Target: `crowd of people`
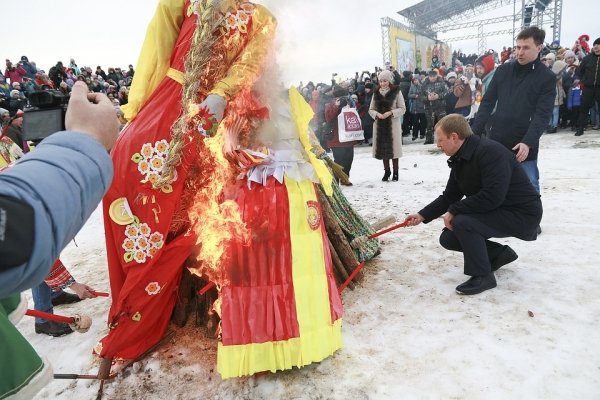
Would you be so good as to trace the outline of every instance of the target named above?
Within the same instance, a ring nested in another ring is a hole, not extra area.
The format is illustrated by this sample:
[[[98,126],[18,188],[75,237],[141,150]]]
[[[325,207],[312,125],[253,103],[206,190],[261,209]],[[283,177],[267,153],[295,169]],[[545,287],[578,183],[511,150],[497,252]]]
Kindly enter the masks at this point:
[[[47,70],[38,67],[34,61],[30,61],[28,57],[23,55],[18,62],[14,63],[9,59],[5,60],[6,68],[0,72],[0,111],[12,118],[20,111],[31,105],[29,99],[32,93],[39,91],[53,91],[57,94],[68,97],[75,82],[83,80],[91,92],[106,94],[118,111],[119,107],[128,103],[129,88],[135,72],[132,64],[126,69],[109,67],[106,72],[101,66],[97,66],[95,70],[87,66],[79,67],[73,58],[66,67],[61,60]]]
[[[405,111],[399,128],[403,137],[411,137],[413,141],[424,138],[424,144],[434,144],[434,124],[447,114],[461,114],[468,120],[473,120],[498,66],[516,61],[518,48],[504,47],[500,53],[491,50],[481,55],[466,55],[459,50],[453,53],[452,66],[448,68],[443,61],[432,60],[432,69],[399,72],[389,63],[383,68],[376,68],[375,72],[365,71],[343,81],[335,73],[330,83],[300,83],[299,89],[315,113],[312,126],[324,147],[331,149],[337,162],[343,165],[346,173],[350,173],[353,146],[359,144],[374,145],[373,127],[377,125],[377,116],[369,112],[374,103],[374,95],[381,89],[380,76],[382,71],[389,71],[392,87],[400,90]],[[592,78],[597,75],[597,67],[591,59],[598,56],[595,51],[596,41],[590,48],[588,35],[581,35],[572,47],[562,47],[556,42],[542,46],[539,58],[556,77],[556,94],[553,111],[545,128],[545,133],[554,133],[561,129],[571,129],[577,137],[583,135],[586,129],[600,129],[600,117],[594,88],[596,84]],[[335,118],[345,106],[356,108],[361,119],[365,139],[361,142],[347,143],[336,143],[337,130]],[[334,108],[337,113],[326,112]]]

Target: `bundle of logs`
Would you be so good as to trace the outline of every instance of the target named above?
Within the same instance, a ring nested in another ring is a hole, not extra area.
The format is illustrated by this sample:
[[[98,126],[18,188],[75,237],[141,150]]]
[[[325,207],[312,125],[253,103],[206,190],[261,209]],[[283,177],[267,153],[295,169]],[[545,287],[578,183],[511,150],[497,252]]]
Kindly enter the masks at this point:
[[[180,285],[178,297],[172,316],[172,322],[179,327],[184,326],[192,314],[195,314],[195,325],[207,327],[209,337],[213,336],[218,328],[219,316],[211,309],[218,296],[217,289],[204,277],[199,277],[185,268]],[[359,264],[348,239],[337,221],[333,211],[322,190],[317,191],[329,242],[329,249],[331,254],[335,279],[338,287],[344,283]],[[350,282],[347,287],[354,290],[354,283]],[[361,279],[361,273],[355,279]]]

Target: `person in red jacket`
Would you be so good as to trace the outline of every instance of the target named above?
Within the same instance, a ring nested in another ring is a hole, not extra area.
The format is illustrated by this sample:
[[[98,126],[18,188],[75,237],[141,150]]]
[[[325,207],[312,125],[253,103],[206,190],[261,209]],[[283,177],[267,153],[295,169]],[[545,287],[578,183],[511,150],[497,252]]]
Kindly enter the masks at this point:
[[[332,93],[334,100],[325,105],[325,118],[328,128],[328,135],[327,147],[331,148],[333,154],[334,162],[342,166],[345,173],[349,176],[354,156],[354,146],[361,141],[339,142],[339,135],[337,118],[341,111],[348,103],[348,98],[349,92],[345,89],[339,86],[333,86]],[[351,186],[352,182],[340,183],[344,185]]]
[[[21,65],[20,61],[15,68],[11,61],[7,59],[6,62],[6,69],[4,73],[5,78],[9,80],[11,84],[14,82],[22,82],[24,76],[26,76],[27,72]]]

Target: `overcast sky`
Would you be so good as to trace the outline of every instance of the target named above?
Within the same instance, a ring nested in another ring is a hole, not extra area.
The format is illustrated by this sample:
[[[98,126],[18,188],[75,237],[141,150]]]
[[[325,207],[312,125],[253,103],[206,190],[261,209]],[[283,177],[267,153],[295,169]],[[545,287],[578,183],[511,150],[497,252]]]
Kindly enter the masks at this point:
[[[1,56],[15,61],[25,54],[46,71],[59,60],[68,63],[70,58],[74,58],[79,66],[118,66],[126,68],[129,63],[136,65],[147,24],[153,14],[157,0],[22,0],[14,1],[2,0],[0,32],[2,40]],[[382,0],[366,1],[362,0],[258,0],[258,4],[269,2],[276,4],[273,8],[278,20],[284,43],[281,59],[288,83],[303,81],[327,81],[334,71],[345,77],[383,63],[380,17],[389,17],[402,21],[396,12],[419,2],[415,0],[398,1]],[[571,46],[579,34],[588,33],[592,41],[600,35],[597,17],[600,7],[597,0],[579,0],[563,2],[563,12],[561,44]],[[487,47],[497,49],[512,45],[512,35],[487,38]],[[470,41],[451,43],[452,48],[468,52],[477,52],[477,38]],[[440,34],[440,39],[476,33],[474,29],[470,31],[456,31]],[[512,22],[485,27],[486,32],[512,28]],[[493,12],[488,16],[511,15],[512,5]],[[521,1],[517,1],[517,11],[520,7]]]

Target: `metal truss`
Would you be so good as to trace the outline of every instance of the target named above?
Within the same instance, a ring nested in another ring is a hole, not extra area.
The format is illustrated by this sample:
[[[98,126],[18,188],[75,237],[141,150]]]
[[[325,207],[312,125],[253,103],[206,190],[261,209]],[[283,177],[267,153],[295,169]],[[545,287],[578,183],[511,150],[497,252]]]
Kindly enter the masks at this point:
[[[516,18],[512,16],[505,16],[483,20],[466,22],[462,23],[454,23],[436,26],[435,30],[439,32],[444,32],[454,30],[458,30],[468,28],[478,27],[482,25],[489,25],[503,22],[512,21]]]
[[[552,8],[547,6],[540,9],[535,0],[424,0],[417,4],[402,10],[397,13],[406,18],[408,22],[409,31],[436,39],[438,38],[438,32],[445,32],[462,29],[477,28],[477,33],[443,40],[447,42],[474,39],[478,39],[478,52],[483,53],[486,49],[486,37],[508,34],[512,34],[514,44],[517,34],[524,26],[524,15],[526,7],[533,6],[531,23],[540,27],[552,24],[553,34],[553,40],[560,40],[562,12],[562,6],[563,0],[551,0]],[[512,14],[504,16],[482,20],[475,20],[486,12],[503,7],[508,5],[513,5]],[[513,29],[500,30],[484,33],[484,26],[513,21]],[[517,12],[517,6],[521,2],[521,8]],[[387,56],[384,50],[384,61]]]
[[[484,37],[482,38],[498,35],[508,34],[512,34],[513,30],[512,29],[501,30],[490,32],[479,32],[476,34],[462,36],[442,39],[445,42],[461,41],[466,40],[477,39],[480,37]],[[479,49],[482,54],[486,51],[485,46],[483,49]]]
[[[381,18],[382,41],[383,55],[383,64],[381,65],[386,65],[387,62],[391,62],[391,52],[390,33],[389,31],[391,18]]]
[[[390,31],[390,27],[394,27],[400,30],[407,31],[411,31],[411,28],[403,24],[388,17],[380,19],[382,34],[383,65],[389,62],[391,63],[391,52]]]

